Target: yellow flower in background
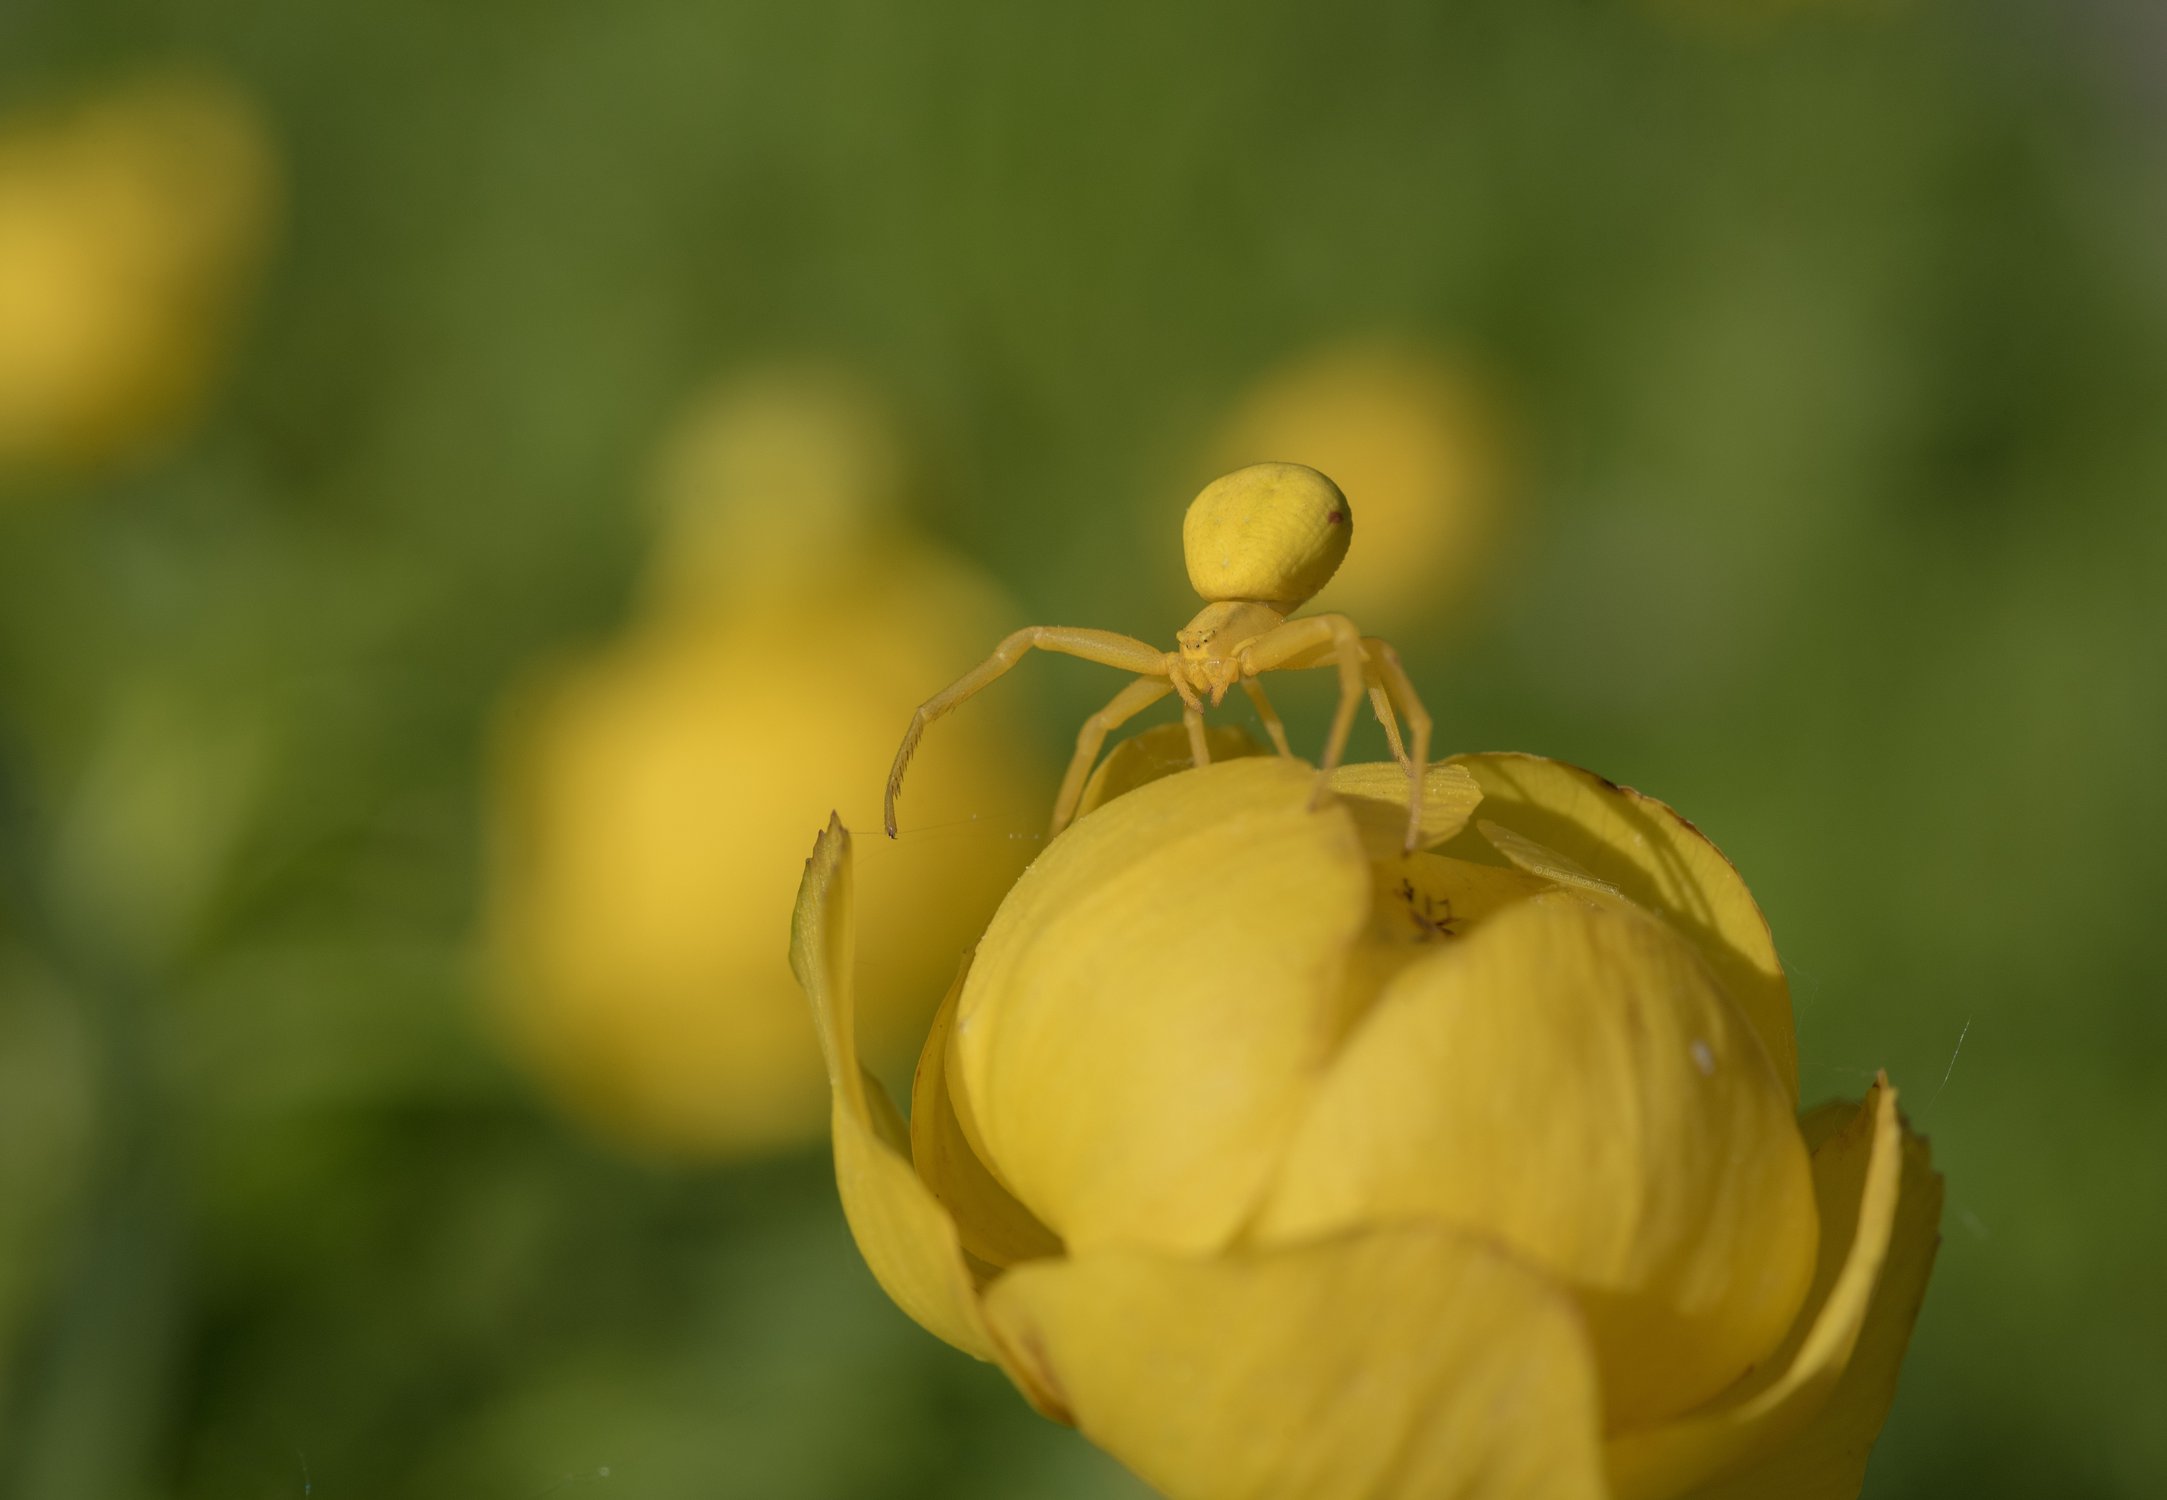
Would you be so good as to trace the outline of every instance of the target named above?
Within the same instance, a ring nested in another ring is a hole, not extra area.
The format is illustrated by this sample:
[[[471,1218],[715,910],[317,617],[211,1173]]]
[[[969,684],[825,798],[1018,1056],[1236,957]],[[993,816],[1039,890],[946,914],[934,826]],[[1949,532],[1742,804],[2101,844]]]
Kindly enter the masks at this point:
[[[1419,851],[1401,854],[1405,777],[1394,764],[1344,768],[1323,808],[1307,811],[1314,772],[1290,759],[1237,757],[1150,780],[1175,759],[1163,742],[1107,764],[1090,813],[1052,843],[1008,895],[932,1025],[905,1124],[857,1061],[852,841],[835,823],[816,844],[797,905],[792,957],[813,1004],[834,1088],[833,1147],[844,1210],[869,1267],[902,1309],[952,1345],[1000,1364],[1039,1410],[1079,1428],[1175,1500],[1292,1496],[1496,1497],[1851,1496],[1886,1410],[1935,1247],[1941,1186],[1883,1079],[1859,1102],[1799,1113],[1788,989],[1758,907],[1716,849],[1666,806],[1560,763],[1519,755],[1462,756],[1430,773]]]
[[[650,579],[650,595],[657,607],[705,610],[755,594],[832,602],[852,583],[832,575],[836,554],[862,564],[891,542],[914,549],[900,512],[911,464],[904,439],[878,396],[844,371],[809,364],[766,369],[723,381],[697,398],[663,442],[655,483],[656,521],[663,534]],[[960,587],[978,604],[994,603],[992,588],[936,563],[949,574],[944,593]]]
[[[277,194],[273,154],[259,116],[230,86],[208,76],[176,75],[143,81],[57,113],[0,125],[0,468],[67,468],[129,459],[163,441],[194,417],[225,355],[236,305],[264,258]]]
[[[490,946],[499,1028],[559,1100],[604,1131],[642,1148],[703,1157],[756,1152],[816,1136],[827,1100],[823,1070],[788,969],[785,940],[805,826],[827,813],[837,787],[863,790],[852,816],[877,821],[888,734],[916,708],[918,687],[969,660],[1002,609],[976,574],[905,532],[888,515],[900,469],[878,406],[840,380],[777,374],[735,384],[702,402],[669,445],[662,480],[665,538],[647,611],[617,643],[545,677],[516,698],[500,725]],[[867,943],[883,966],[864,1003],[866,1044],[872,1055],[907,1057],[954,966],[1033,847],[1037,785],[996,704],[959,719],[954,749],[932,767],[914,833],[867,861]]]
[[[1411,342],[1359,341],[1327,347],[1277,366],[1243,394],[1212,441],[1209,459],[1215,468],[1293,457],[1332,476],[1356,505],[1361,537],[1322,598],[1327,607],[1389,623],[1458,603],[1492,558],[1503,513],[1507,471],[1500,423],[1482,387],[1469,370],[1432,350]]]

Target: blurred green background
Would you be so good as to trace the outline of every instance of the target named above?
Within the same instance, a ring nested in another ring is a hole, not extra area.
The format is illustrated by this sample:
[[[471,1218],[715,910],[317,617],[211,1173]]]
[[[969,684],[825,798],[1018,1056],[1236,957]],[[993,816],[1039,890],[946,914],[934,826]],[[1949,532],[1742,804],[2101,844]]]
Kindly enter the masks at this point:
[[[1167,636],[1187,615],[1177,524],[1245,390],[1306,351],[1380,337],[1434,350],[1478,382],[1510,461],[1502,518],[1447,597],[1403,606],[1392,630],[1452,749],[1524,748],[1583,763],[1677,804],[1753,883],[1793,974],[1808,1098],[1855,1093],[1886,1064],[1950,1183],[1941,1260],[1867,1494],[2141,1496],[2167,1485],[2165,980],[2158,905],[2167,888],[2167,32],[2145,4],[1562,4],[1068,8],[690,3],[474,5],[7,0],[0,8],[0,111],[175,63],[216,70],[256,103],[282,182],[277,228],[203,416],[151,458],[0,473],[0,1492],[13,1497],[1139,1495],[1132,1480],[892,1309],[856,1260],[819,1144],[736,1164],[665,1163],[600,1142],[554,1109],[479,1020],[491,725],[512,683],[626,628],[649,557],[653,455],[684,403],[719,375],[810,357],[850,370],[891,402],[911,441],[916,523],[1007,589],[1015,617]],[[1048,767],[1115,683],[1076,663],[1035,663],[1000,687]],[[1301,736],[1322,726],[1323,679],[1280,693]]]

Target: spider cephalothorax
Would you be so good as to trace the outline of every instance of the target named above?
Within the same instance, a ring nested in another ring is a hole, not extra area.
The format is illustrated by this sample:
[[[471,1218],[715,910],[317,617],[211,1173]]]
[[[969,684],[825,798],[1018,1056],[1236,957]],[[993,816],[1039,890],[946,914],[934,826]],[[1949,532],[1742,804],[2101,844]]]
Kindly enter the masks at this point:
[[[1170,692],[1180,694],[1194,762],[1209,763],[1202,714],[1206,700],[1216,707],[1236,683],[1249,695],[1278,753],[1291,755],[1283,724],[1256,678],[1266,671],[1336,665],[1342,690],[1320,764],[1318,791],[1339,763],[1365,688],[1411,781],[1407,848],[1415,847],[1431,723],[1391,645],[1362,636],[1348,617],[1334,613],[1288,618],[1327,582],[1345,555],[1352,536],[1352,512],[1344,495],[1327,476],[1300,464],[1263,462],[1221,477],[1198,494],[1185,516],[1183,541],[1190,582],[1208,603],[1176,636],[1177,650],[1165,652],[1133,637],[1092,629],[1035,625],[1009,635],[986,661],[918,708],[899,748],[885,789],[885,828],[896,835],[895,803],[907,765],[927,725],[1000,677],[1032,647],[1064,653],[1134,672],[1138,677],[1084,724],[1055,806],[1051,829],[1057,834],[1072,819],[1092,766],[1109,732]],[[1395,710],[1409,721],[1408,742],[1401,742]]]

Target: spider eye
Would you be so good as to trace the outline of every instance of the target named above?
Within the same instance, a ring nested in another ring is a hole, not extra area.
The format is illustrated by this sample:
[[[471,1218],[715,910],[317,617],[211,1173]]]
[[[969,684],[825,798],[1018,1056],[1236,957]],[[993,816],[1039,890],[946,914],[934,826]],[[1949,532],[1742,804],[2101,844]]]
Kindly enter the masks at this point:
[[[1191,503],[1184,522],[1184,547],[1190,580],[1198,593],[1208,601],[1254,600],[1292,609],[1319,591],[1345,557],[1352,533],[1351,507],[1335,483],[1317,470],[1294,463],[1262,463],[1239,469],[1210,483]]]

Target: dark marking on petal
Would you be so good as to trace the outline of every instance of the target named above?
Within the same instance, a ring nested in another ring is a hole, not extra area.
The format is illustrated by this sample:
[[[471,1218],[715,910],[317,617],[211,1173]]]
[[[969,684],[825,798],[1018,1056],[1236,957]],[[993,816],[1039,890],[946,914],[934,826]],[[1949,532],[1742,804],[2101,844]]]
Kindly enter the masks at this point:
[[[1024,1332],[1022,1354],[1041,1384],[1042,1391],[1052,1409],[1048,1414],[1058,1421],[1070,1426],[1075,1425],[1072,1402],[1056,1372],[1042,1333],[1036,1327]]]
[[[1428,942],[1435,938],[1454,938],[1460,934],[1460,926],[1453,914],[1450,898],[1440,900],[1427,892],[1417,892],[1410,880],[1402,879],[1400,895],[1417,930],[1417,942]]]

